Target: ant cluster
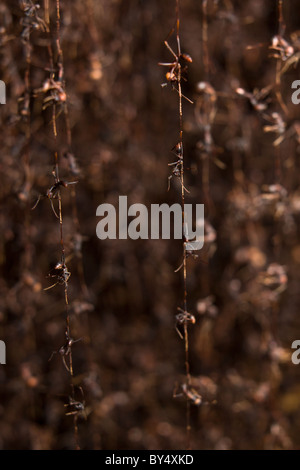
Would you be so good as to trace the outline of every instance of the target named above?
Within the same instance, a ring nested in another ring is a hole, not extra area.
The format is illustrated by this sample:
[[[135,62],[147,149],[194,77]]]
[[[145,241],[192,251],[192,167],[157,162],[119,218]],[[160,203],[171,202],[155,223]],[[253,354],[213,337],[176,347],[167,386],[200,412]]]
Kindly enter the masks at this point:
[[[37,206],[39,204],[40,200],[45,198],[49,199],[53,213],[59,220],[60,216],[57,213],[54,207],[53,202],[54,199],[60,199],[61,195],[60,194],[60,189],[61,187],[68,188],[68,186],[74,184],[78,183],[78,181],[68,182],[61,180],[58,178],[56,170],[53,170],[52,174],[54,177],[55,181],[54,185],[49,188],[46,192],[45,194],[40,194],[36,202],[32,208],[33,211]]]

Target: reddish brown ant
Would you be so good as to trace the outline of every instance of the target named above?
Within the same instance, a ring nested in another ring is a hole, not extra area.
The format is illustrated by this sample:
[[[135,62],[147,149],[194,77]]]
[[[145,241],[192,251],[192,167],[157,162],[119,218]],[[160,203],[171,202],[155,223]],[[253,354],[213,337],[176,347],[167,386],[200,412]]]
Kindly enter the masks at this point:
[[[169,67],[169,71],[165,75],[167,82],[162,84],[161,86],[164,87],[169,83],[171,83],[173,88],[178,92],[180,96],[184,98],[193,105],[193,103],[191,100],[181,93],[180,86],[182,80],[186,80],[183,74],[187,69],[187,64],[192,63],[192,59],[190,55],[181,52],[180,41],[178,33],[177,36],[177,55],[174,51],[169,44],[167,39],[174,33],[174,29],[172,29],[164,43],[167,48],[174,57],[174,61],[166,63],[160,62],[159,61],[158,65],[165,66]],[[174,86],[177,82],[178,87]]]

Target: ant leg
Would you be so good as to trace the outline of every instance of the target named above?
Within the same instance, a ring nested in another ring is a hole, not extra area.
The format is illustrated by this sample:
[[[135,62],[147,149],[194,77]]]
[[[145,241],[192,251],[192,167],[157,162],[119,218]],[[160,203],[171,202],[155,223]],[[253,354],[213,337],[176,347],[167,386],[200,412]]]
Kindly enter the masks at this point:
[[[177,326],[178,325],[175,325],[175,329],[177,332],[181,340],[182,339],[183,341],[184,338],[180,331],[179,330]]]
[[[62,356],[62,360],[65,367],[68,372],[70,372],[70,368],[68,366],[66,362],[65,356],[63,354]]]
[[[55,354],[57,354],[57,351],[53,351],[49,359],[48,358],[48,362],[50,362]]]
[[[59,217],[55,210],[53,203],[52,198],[49,198],[52,210],[53,210],[53,212],[58,219],[59,219]]]
[[[57,282],[52,285],[48,287],[43,289],[44,291],[49,290],[57,285],[59,282]]]
[[[46,197],[42,195],[39,195],[37,200],[33,207],[32,206],[31,210],[34,210],[37,206],[42,198]]]
[[[174,65],[174,62],[170,63],[165,63],[159,62],[158,65],[164,66],[168,66],[169,67]]]
[[[173,85],[173,89],[175,89],[180,96],[185,99],[191,104],[194,104],[194,102],[184,95],[185,94],[180,93],[178,89]]]
[[[182,184],[183,189],[188,193],[190,194],[190,191],[183,185]]]
[[[83,390],[81,386],[78,386],[78,390],[79,389],[81,393],[82,399],[84,402],[84,394]],[[79,341],[78,339],[77,341]]]
[[[176,273],[180,271],[183,266],[184,263],[182,262],[180,266],[174,271]]]
[[[165,45],[174,57],[176,60],[177,62],[178,58],[178,57],[171,47],[167,41],[166,39],[164,42]]]
[[[76,410],[74,411],[73,411],[65,413],[66,416],[77,415],[78,413],[78,411]],[[66,404],[64,405],[65,407],[70,406],[69,404]]]
[[[176,40],[177,38],[177,43],[178,57],[182,56],[181,55],[181,51],[180,40],[178,32],[177,31]],[[179,23],[177,28],[179,29]]]

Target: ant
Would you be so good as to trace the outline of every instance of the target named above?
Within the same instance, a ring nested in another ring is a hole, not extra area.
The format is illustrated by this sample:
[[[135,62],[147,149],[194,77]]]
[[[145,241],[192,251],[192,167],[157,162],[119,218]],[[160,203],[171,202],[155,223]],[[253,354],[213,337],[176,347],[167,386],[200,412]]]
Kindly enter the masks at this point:
[[[176,385],[176,387],[173,394],[173,398],[183,397],[184,396],[185,397],[195,405],[199,407],[202,403],[202,396],[193,388],[189,385],[185,383],[181,385],[181,390],[183,390],[179,393],[177,393],[178,388]]]
[[[279,135],[273,143],[274,146],[277,146],[284,140],[285,136],[284,136],[286,128],[286,122],[285,122],[280,114],[274,111],[271,115],[265,118],[266,119],[272,124],[268,125],[265,125],[263,128],[264,132],[274,132]]]
[[[194,315],[193,315],[185,310],[184,310],[179,307],[176,309],[180,312],[175,316],[176,321],[175,328],[177,332],[181,339],[183,339],[183,335],[182,334],[178,328],[178,325],[184,325],[188,323],[195,324],[196,322]]]
[[[158,65],[165,66],[169,67],[169,71],[165,75],[167,82],[162,84],[161,86],[164,87],[169,83],[171,83],[173,88],[178,92],[178,94],[192,104],[194,103],[191,100],[181,93],[181,82],[182,80],[186,81],[186,79],[183,75],[187,70],[187,64],[192,63],[192,59],[190,55],[181,52],[180,41],[179,37],[178,32],[176,37],[177,41],[177,55],[171,47],[168,42],[168,38],[174,33],[174,29],[172,29],[164,43],[167,48],[174,57],[174,61],[167,63],[159,62]],[[177,83],[178,88],[174,85]]]
[[[175,273],[179,272],[182,268],[186,259],[190,257],[192,257],[194,260],[198,258],[198,254],[193,253],[194,248],[193,245],[191,245],[188,235],[188,227],[186,223],[184,225],[184,249],[183,260],[179,267],[174,271]],[[189,192],[188,190],[185,191]]]
[[[50,362],[52,358],[55,354],[59,353],[61,355],[63,363],[67,371],[70,372],[71,368],[71,364],[68,366],[65,358],[71,354],[71,349],[73,344],[81,340],[82,338],[75,340],[74,339],[70,337],[69,332],[67,329],[65,332],[66,340],[65,344],[55,351],[53,351],[49,359]]]
[[[68,270],[66,265],[65,262],[58,262],[54,268],[48,275],[48,277],[56,278],[57,282],[52,285],[51,286],[44,289],[44,290],[48,290],[54,287],[58,284],[65,285],[66,288],[67,284],[67,283],[71,275],[71,274]]]
[[[38,93],[46,93],[50,92],[49,96],[45,97],[43,101],[43,105],[42,109],[44,110],[52,104],[58,104],[56,103],[64,104],[66,103],[67,97],[64,87],[60,79],[56,80],[52,78],[48,78],[43,84],[42,88],[36,89],[35,92]]]
[[[262,113],[267,110],[269,104],[271,100],[270,101],[269,95],[271,91],[272,87],[273,86],[268,86],[260,90],[258,89],[254,89],[253,93],[247,91],[240,87],[236,88],[235,91],[238,95],[243,96],[248,99],[255,110],[261,113]]]
[[[48,189],[45,195],[40,194],[36,202],[32,208],[33,211],[36,208],[42,198],[48,198],[50,201],[51,207],[55,215],[59,220],[59,216],[55,210],[53,203],[53,199],[56,199],[60,197],[60,187],[62,187],[67,188],[69,185],[78,183],[78,181],[68,182],[59,179],[55,172],[54,170],[52,173],[55,179],[55,183],[52,187]]]
[[[77,388],[81,391],[82,401],[76,400],[75,397],[74,387],[72,384],[72,396],[69,396],[69,403],[63,405],[67,408],[66,416],[74,415],[75,419],[76,418],[80,415],[84,415],[85,419],[87,419],[87,417],[85,409],[85,403],[83,390],[81,386]]]
[[[30,34],[32,30],[40,30],[43,32],[48,32],[48,28],[45,22],[39,17],[37,12],[40,8],[40,4],[33,4],[32,0],[27,1],[27,0],[21,2],[21,6],[24,12],[25,17],[20,20],[21,25],[23,26],[23,30],[21,35],[23,43],[25,44],[29,43],[30,38]]]
[[[275,35],[272,39],[272,45],[270,46],[270,50],[277,51],[272,54],[272,57],[285,61],[295,54],[294,53],[294,47],[285,39],[280,35]]]
[[[181,142],[175,145],[172,149],[172,150],[178,158],[177,161],[167,164],[170,166],[175,166],[172,170],[172,174],[168,177],[168,192],[170,188],[170,182],[173,176],[179,177],[180,179],[183,162],[183,147]]]
[[[39,4],[35,4],[30,0],[24,0],[20,2],[26,16],[35,16],[37,11],[38,10],[40,9],[40,5]]]
[[[178,158],[175,162],[169,163],[168,166],[173,166],[172,173],[168,178],[168,192],[170,189],[170,183],[173,176],[180,178],[183,166],[183,147],[182,142],[178,142],[172,149],[172,151]],[[184,190],[189,193],[189,192],[184,186]]]

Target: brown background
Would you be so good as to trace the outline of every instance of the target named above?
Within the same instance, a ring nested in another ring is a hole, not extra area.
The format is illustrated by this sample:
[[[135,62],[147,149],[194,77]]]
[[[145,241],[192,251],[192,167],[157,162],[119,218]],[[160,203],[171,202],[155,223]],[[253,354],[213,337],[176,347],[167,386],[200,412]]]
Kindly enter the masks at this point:
[[[182,250],[180,241],[150,240],[100,241],[96,236],[96,207],[103,202],[117,203],[119,195],[127,195],[129,204],[138,202],[146,204],[180,202],[180,185],[174,176],[168,193],[169,162],[175,161],[171,150],[178,140],[178,95],[170,87],[160,88],[167,70],[156,63],[172,59],[163,43],[175,21],[174,1],[139,0],[61,1],[61,39],[73,146],[68,148],[63,113],[58,118],[58,138],[61,178],[69,181],[80,180],[76,187],[77,210],[83,241],[81,253],[74,248],[75,227],[71,188],[62,189],[65,240],[70,276],[71,328],[73,338],[84,338],[73,346],[74,383],[84,388],[88,419],[79,418],[79,440],[83,449],[177,449],[185,447],[185,400],[172,398],[175,385],[184,382],[184,344],[175,331],[175,316],[183,301],[182,272],[173,273],[181,262]],[[263,126],[269,124],[247,99],[235,94],[237,86],[250,92],[274,84],[276,61],[268,47],[279,30],[275,0],[208,1],[208,25],[211,84],[219,94],[212,134],[222,166],[200,150],[204,130],[195,112],[204,96],[197,92],[197,83],[204,80],[201,1],[181,1],[181,49],[193,57],[183,91],[195,104],[184,103],[185,182],[190,191],[186,201],[206,203],[206,217],[216,232],[216,242],[207,243],[197,259],[188,258],[188,308],[196,317],[196,325],[190,329],[190,361],[194,387],[212,404],[191,408],[193,449],[283,449],[299,447],[299,366],[291,364],[291,343],[299,337],[299,269],[300,257],[299,224],[299,143],[293,127],[299,118],[299,108],[291,103],[291,82],[300,77],[296,61],[282,77],[281,91],[289,113],[285,117],[272,90],[268,96],[266,114],[278,111],[291,131],[280,146],[275,147],[276,132],[264,132]],[[69,449],[74,447],[72,418],[63,414],[70,393],[69,376],[58,354],[48,361],[52,351],[64,344],[65,311],[63,285],[44,291],[52,282],[45,277],[60,259],[59,224],[45,198],[31,211],[38,195],[52,186],[53,157],[55,148],[51,128],[51,107],[42,112],[42,95],[33,91],[41,87],[49,74],[48,35],[38,30],[32,32],[31,97],[31,137],[28,151],[26,140],[26,121],[20,112],[26,66],[21,21],[24,15],[18,1],[0,2],[1,37],[1,78],[7,85],[7,105],[1,105],[0,266],[0,337],[7,345],[7,364],[0,367],[0,449]],[[298,1],[284,0],[285,39],[300,28]],[[265,186],[280,183],[288,192],[269,201],[262,197]],[[205,158],[210,160],[210,200],[205,199],[202,180]],[[275,278],[266,273],[270,264],[283,266],[289,280]],[[213,295],[214,309],[203,313],[199,301]],[[65,155],[66,151],[73,152],[79,169],[75,173]],[[54,45],[55,17],[51,0],[51,44]],[[80,275],[81,255],[87,290]],[[174,34],[168,41],[176,48]],[[261,45],[247,51],[248,45]],[[294,54],[300,51],[299,39]],[[26,168],[26,153],[31,157]],[[40,17],[45,13],[41,2]]]

